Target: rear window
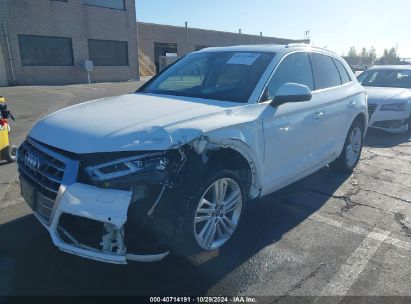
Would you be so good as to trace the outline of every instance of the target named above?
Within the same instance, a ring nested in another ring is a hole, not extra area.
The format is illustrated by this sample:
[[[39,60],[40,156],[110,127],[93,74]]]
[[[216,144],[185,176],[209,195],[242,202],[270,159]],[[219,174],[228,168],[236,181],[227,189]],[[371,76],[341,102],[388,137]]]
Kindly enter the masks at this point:
[[[328,56],[320,54],[314,53],[312,55],[312,60],[314,68],[315,74],[315,79],[316,89],[323,89],[338,86],[342,84],[339,73],[335,64],[332,58]]]
[[[334,59],[334,61],[339,72],[341,77],[342,84],[343,84],[347,83],[351,81],[351,79],[346,69],[343,65],[339,60]]]

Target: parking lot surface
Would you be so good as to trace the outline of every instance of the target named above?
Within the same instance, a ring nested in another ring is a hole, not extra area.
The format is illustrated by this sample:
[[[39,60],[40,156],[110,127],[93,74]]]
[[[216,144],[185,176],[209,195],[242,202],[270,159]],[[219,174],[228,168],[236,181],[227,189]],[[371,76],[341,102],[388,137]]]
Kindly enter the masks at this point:
[[[281,302],[285,296],[308,296],[307,301],[316,302],[320,296],[411,296],[411,143],[409,135],[392,135],[369,130],[361,160],[353,175],[338,174],[326,168],[272,195],[250,203],[238,232],[231,243],[214,258],[197,263],[173,255],[158,263],[148,264],[133,263],[126,266],[111,265],[87,260],[63,253],[53,246],[47,232],[34,217],[20,196],[19,183],[15,164],[0,163],[0,296],[23,295],[156,295],[171,296],[194,295],[226,295],[275,296],[274,301]],[[22,141],[35,121],[46,114],[66,106],[87,100],[133,92],[141,83],[130,82],[86,85],[21,87],[1,88],[0,94],[8,98],[10,108],[18,120],[12,127],[12,141],[17,144]],[[108,122],[111,118],[109,108],[107,112]]]

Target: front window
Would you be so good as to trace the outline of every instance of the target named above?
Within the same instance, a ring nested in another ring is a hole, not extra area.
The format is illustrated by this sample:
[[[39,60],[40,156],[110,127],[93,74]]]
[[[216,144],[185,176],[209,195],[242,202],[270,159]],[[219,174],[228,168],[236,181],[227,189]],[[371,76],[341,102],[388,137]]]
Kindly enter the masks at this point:
[[[308,53],[293,53],[286,57],[280,64],[275,73],[268,84],[261,101],[273,100],[277,91],[283,84],[290,83],[295,83],[305,85],[311,90],[314,90],[314,86],[313,75],[310,61]]]
[[[398,70],[382,69],[380,70],[372,70],[366,71],[359,76],[358,80],[363,86],[378,87],[408,88],[411,89],[411,70]]]
[[[190,54],[177,62],[140,89],[139,92],[201,98],[246,103],[250,97],[257,83],[273,58],[275,54],[262,52],[209,52]]]

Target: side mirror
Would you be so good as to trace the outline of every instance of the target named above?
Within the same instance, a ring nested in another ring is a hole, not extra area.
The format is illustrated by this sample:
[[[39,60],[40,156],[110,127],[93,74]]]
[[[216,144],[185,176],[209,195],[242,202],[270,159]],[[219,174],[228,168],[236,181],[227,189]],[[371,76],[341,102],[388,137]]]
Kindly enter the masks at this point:
[[[312,99],[312,94],[310,89],[305,85],[293,83],[288,83],[281,85],[277,91],[273,100],[270,104],[271,106],[275,107],[285,103],[294,102],[299,102],[308,101]]]

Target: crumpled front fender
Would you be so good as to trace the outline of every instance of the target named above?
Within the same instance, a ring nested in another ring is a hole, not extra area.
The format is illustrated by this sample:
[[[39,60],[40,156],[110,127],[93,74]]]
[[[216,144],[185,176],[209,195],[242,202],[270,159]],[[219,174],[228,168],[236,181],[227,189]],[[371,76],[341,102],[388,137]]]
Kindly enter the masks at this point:
[[[263,140],[259,134],[261,134],[258,123],[253,123],[253,127],[248,123],[246,124],[238,125],[236,128],[232,127],[215,130],[205,133],[200,137],[193,140],[191,144],[197,153],[200,154],[207,150],[217,150],[223,148],[229,148],[234,150],[241,154],[247,161],[250,167],[252,178],[251,182],[250,197],[255,198],[259,196],[261,189],[261,168],[262,164],[259,160],[263,159],[264,151],[264,144]]]

